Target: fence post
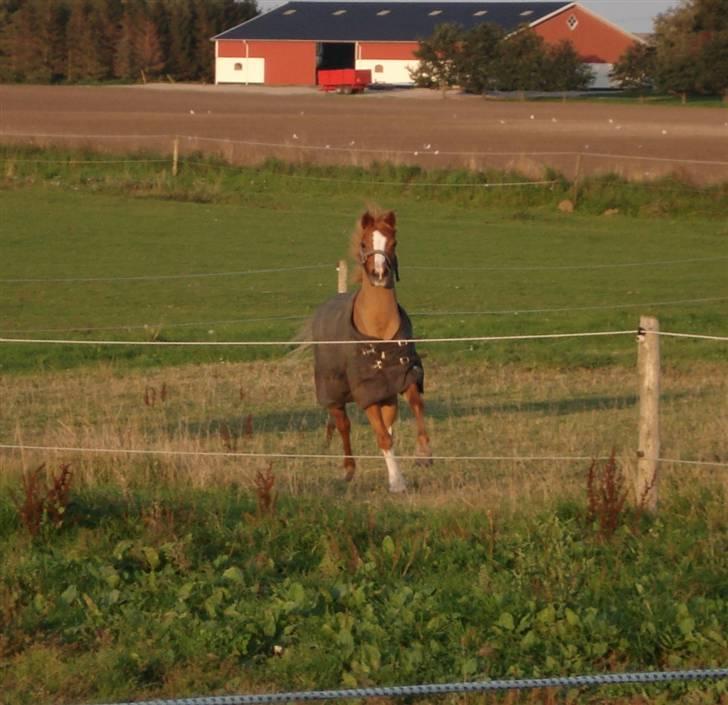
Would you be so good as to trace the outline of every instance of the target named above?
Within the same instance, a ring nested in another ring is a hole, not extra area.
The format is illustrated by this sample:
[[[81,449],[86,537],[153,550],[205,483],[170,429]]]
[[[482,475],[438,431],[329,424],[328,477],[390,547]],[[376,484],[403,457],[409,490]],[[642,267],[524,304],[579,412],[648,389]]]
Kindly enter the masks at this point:
[[[338,293],[346,293],[348,284],[348,266],[346,260],[340,260],[337,267],[338,279],[338,284],[337,289]]]
[[[658,459],[660,452],[659,408],[660,386],[660,358],[659,323],[655,317],[641,316],[638,338],[638,363],[640,392],[639,397],[639,442],[637,454],[637,471],[634,479],[635,499],[638,505],[650,512],[657,511],[658,493]]]
[[[173,144],[173,155],[172,172],[172,176],[175,177],[178,175],[179,153],[179,138],[175,137]]]
[[[576,206],[579,194],[579,190],[581,174],[582,158],[582,154],[580,151],[577,155],[573,185],[573,194],[572,199],[575,207]]]

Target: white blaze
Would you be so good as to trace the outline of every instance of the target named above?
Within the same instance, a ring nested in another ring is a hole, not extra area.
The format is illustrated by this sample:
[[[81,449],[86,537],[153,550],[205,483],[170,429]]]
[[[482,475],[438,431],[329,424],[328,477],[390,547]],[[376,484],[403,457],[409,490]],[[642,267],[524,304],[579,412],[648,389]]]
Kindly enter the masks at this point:
[[[373,231],[373,249],[385,252],[387,244],[387,238],[378,230]],[[375,253],[374,258],[374,270],[377,275],[381,276],[383,275],[386,262],[386,259],[384,255],[379,253]]]

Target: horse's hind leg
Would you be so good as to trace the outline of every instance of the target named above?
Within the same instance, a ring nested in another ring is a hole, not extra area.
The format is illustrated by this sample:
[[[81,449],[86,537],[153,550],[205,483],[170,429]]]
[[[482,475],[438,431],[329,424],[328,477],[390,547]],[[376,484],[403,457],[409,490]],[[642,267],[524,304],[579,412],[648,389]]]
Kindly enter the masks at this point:
[[[416,464],[422,466],[428,466],[432,464],[432,453],[430,445],[429,437],[426,431],[424,417],[424,402],[416,383],[412,384],[405,390],[404,395],[413,413],[415,419],[417,430],[416,454],[418,457]]]
[[[353,478],[355,470],[355,462],[352,453],[350,434],[351,424],[346,411],[345,407],[329,406],[330,420],[327,426],[327,440],[330,440],[333,431],[332,424],[340,433],[342,440],[345,457],[343,465],[346,471],[346,480],[349,481]]]

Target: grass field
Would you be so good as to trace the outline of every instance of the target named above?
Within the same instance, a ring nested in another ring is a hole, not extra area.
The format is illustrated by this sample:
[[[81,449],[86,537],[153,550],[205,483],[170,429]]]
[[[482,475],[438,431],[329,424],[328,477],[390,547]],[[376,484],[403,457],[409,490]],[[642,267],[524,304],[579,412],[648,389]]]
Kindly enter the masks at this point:
[[[274,171],[242,172],[231,182],[225,173],[192,173],[186,195],[206,203],[169,201],[179,195],[164,177],[142,179],[97,166],[89,177],[74,171],[69,185],[62,166],[33,179],[34,186],[0,191],[4,232],[0,262],[0,329],[5,337],[79,337],[91,339],[236,340],[290,340],[318,304],[336,289],[336,262],[347,254],[350,229],[368,200],[398,210],[402,281],[398,293],[421,337],[489,335],[636,329],[640,313],[658,315],[665,330],[720,334],[728,309],[726,208],[717,191],[685,198],[677,192],[633,193],[628,185],[603,187],[584,197],[583,212],[563,215],[554,208],[561,195],[534,186],[485,196],[473,188],[439,187],[424,193],[413,187],[298,179]],[[66,367],[87,360],[111,360],[145,365],[248,358],[272,351],[219,349],[202,351],[29,347],[4,347],[3,371]],[[516,360],[589,365],[631,361],[634,347],[629,339],[601,341],[432,347],[432,355],[467,355],[502,361]],[[667,343],[669,360],[688,358],[723,359],[718,346]],[[675,214],[662,217],[630,216],[656,199]],[[118,191],[136,180],[145,199],[90,191]],[[594,215],[616,205],[625,212],[611,217]]]
[[[502,456],[511,460],[442,460],[423,470],[402,461],[411,491],[395,501],[388,496],[382,460],[361,460],[355,481],[344,483],[338,459],[273,459],[192,455],[196,452],[339,454],[323,440],[324,413],[313,401],[310,351],[292,349],[150,349],[2,344],[0,351],[0,443],[108,449],[109,453],[0,452],[0,672],[4,703],[71,703],[253,691],[718,666],[728,657],[726,470],[663,462],[657,518],[629,508],[589,513],[588,458],[614,453],[625,475],[634,466],[638,415],[635,336],[598,339],[419,346],[425,356],[428,427],[437,456]],[[253,171],[189,165],[177,181],[149,166],[28,164],[17,160],[6,171],[0,198],[0,337],[142,340],[290,340],[336,285],[336,262],[346,255],[353,221],[369,200],[398,210],[402,281],[397,290],[421,337],[634,330],[641,314],[657,314],[664,330],[726,335],[728,234],[720,189],[697,192],[675,182],[631,187],[608,180],[584,184],[575,214],[560,214],[555,205],[570,194],[569,184],[504,191],[418,186],[412,182],[465,183],[473,175],[290,169],[278,163]],[[662,457],[723,463],[728,462],[728,378],[724,343],[663,339]],[[728,694],[724,683],[509,695],[493,703],[723,703]],[[44,495],[21,490],[40,463],[43,484],[70,464],[70,498],[59,515],[51,502],[33,530],[26,502]],[[377,454],[362,412],[353,412],[355,453]],[[415,446],[411,420],[405,411],[396,431],[397,452],[406,456]],[[527,456],[581,456],[588,460],[518,461]],[[128,456],[129,448],[165,450],[170,455]],[[272,473],[274,498],[261,489],[261,473]],[[447,700],[469,705],[473,696]],[[613,535],[600,522],[612,518]]]

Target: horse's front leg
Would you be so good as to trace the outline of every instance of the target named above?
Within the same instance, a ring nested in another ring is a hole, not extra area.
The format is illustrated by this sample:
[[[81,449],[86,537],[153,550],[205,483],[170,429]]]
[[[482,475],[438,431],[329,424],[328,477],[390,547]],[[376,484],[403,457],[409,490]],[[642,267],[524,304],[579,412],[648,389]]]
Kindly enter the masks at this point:
[[[346,471],[345,477],[347,481],[352,481],[355,471],[355,461],[352,455],[351,441],[350,436],[351,424],[344,406],[333,406],[329,408],[329,412],[334,425],[341,435],[345,457],[343,465]],[[330,441],[332,431],[330,422],[327,426],[327,441]]]
[[[393,438],[391,429],[397,414],[396,400],[383,404],[375,404],[366,408],[367,417],[374,431],[378,445],[383,454],[388,472],[389,486],[390,492],[405,492],[406,484],[393,451]]]
[[[422,466],[428,466],[432,464],[432,454],[429,437],[426,431],[424,417],[424,402],[416,383],[412,384],[405,390],[404,395],[413,413],[415,419],[417,430],[417,434],[416,453],[417,457],[416,464]]]

